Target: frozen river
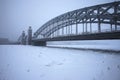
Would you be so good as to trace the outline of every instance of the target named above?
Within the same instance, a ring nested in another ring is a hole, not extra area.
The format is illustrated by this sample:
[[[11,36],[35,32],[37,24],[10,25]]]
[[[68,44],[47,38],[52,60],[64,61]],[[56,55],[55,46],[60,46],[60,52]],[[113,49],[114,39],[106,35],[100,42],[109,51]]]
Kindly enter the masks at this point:
[[[120,80],[120,54],[118,53],[107,53],[99,52],[87,51],[64,49],[55,48],[41,47],[31,46],[13,45],[0,45],[0,80]]]

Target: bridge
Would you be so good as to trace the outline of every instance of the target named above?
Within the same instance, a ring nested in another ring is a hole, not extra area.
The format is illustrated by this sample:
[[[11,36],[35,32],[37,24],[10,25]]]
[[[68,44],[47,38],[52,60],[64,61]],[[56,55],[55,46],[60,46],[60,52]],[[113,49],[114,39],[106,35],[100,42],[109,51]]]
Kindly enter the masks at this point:
[[[120,1],[116,1],[116,2],[107,3],[93,6],[87,7],[80,9],[79,9],[65,13],[54,18],[50,20],[40,27],[34,34],[31,40],[28,41],[31,41],[33,45],[36,45],[45,46],[47,41],[62,41],[79,40],[95,40],[112,39],[120,39]]]

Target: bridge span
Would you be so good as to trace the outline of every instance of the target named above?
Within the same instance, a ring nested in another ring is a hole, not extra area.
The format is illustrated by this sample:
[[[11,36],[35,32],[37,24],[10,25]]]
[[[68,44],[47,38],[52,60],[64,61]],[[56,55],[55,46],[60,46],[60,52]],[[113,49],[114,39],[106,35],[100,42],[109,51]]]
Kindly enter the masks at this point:
[[[60,41],[77,40],[94,40],[111,39],[120,39],[120,1],[116,1],[116,2],[107,3],[93,6],[87,7],[80,9],[79,9],[65,13],[54,18],[50,20],[39,28],[34,34],[31,41],[32,41],[33,45],[39,45],[44,46],[46,45],[46,41]]]

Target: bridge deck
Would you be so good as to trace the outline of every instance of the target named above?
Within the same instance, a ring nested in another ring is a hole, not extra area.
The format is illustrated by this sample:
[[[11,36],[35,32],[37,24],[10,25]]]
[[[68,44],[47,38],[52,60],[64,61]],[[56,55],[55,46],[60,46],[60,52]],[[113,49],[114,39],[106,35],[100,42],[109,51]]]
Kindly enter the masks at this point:
[[[71,35],[67,36],[69,35],[65,36],[61,36],[52,38],[45,38],[39,39],[35,39],[31,40],[34,42],[39,41],[63,41],[76,40],[96,40],[109,39],[120,39],[120,31],[115,31],[113,32],[109,32],[95,33],[84,34],[76,35]]]

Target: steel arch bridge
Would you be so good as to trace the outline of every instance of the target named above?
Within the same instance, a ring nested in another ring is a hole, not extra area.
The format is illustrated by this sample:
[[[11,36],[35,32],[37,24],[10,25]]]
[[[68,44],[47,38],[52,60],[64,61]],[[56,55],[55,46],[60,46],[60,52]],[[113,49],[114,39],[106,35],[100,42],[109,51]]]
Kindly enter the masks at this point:
[[[42,42],[43,43],[47,41],[53,41],[70,40],[88,40],[105,39],[120,39],[120,1],[116,1],[116,2],[107,3],[93,6],[87,7],[80,9],[79,9],[65,13],[52,19],[39,28],[34,34],[33,39],[33,43],[38,44]],[[104,27],[107,27],[109,30],[107,32],[101,29]],[[95,33],[93,29],[95,29],[97,30]],[[106,24],[106,26],[101,26],[104,24]],[[80,31],[79,29],[81,29],[81,33]],[[97,26],[96,28],[94,27]],[[95,24],[97,25],[94,25]]]

